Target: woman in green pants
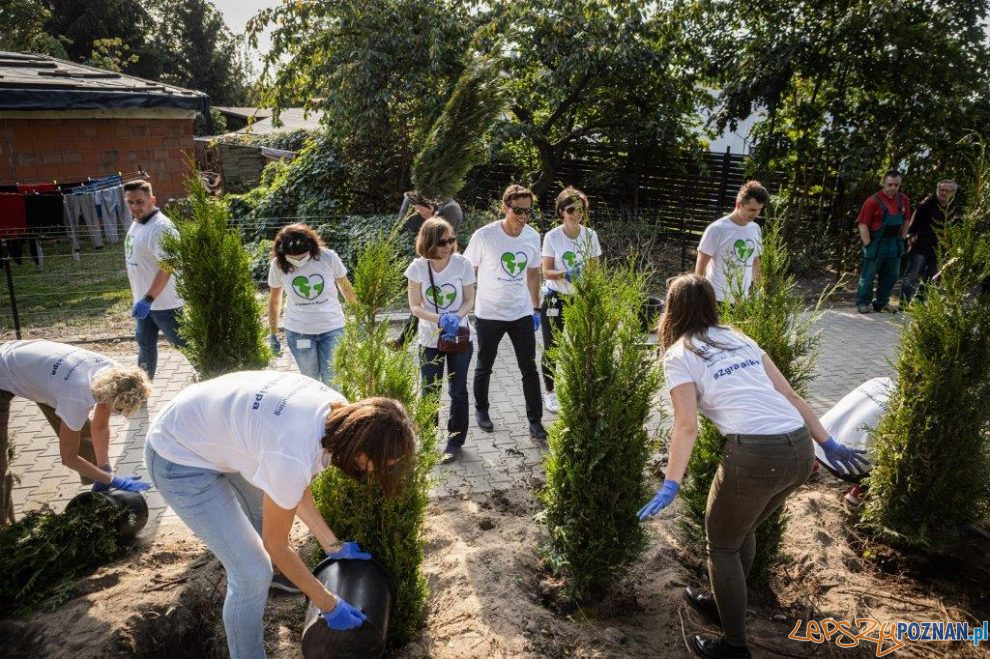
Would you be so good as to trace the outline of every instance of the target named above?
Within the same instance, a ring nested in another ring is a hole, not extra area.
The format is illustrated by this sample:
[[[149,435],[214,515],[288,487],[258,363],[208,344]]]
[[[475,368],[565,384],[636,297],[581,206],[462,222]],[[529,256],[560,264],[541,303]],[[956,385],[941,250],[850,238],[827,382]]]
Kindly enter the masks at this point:
[[[851,450],[832,439],[806,402],[793,389],[769,357],[752,339],[729,327],[719,325],[714,291],[708,279],[691,273],[674,278],[669,286],[658,336],[665,351],[664,370],[672,404],[674,420],[666,479],[654,498],[639,513],[643,521],[675,500],[698,432],[698,411],[712,421],[726,438],[725,451],[709,492],[706,514],[706,531],[709,575],[714,596],[687,588],[688,603],[722,626],[724,635],[713,639],[698,635],[692,638],[692,649],[702,657],[749,657],[745,625],[746,579],[755,554],[754,532],[811,473],[815,459],[812,438],[821,444],[827,458],[838,471],[850,470],[864,460],[860,451]]]

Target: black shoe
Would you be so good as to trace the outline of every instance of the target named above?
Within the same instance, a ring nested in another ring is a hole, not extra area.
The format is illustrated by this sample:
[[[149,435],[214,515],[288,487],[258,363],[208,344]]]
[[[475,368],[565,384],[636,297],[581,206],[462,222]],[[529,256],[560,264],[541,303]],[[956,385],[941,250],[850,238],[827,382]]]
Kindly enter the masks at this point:
[[[287,578],[284,574],[279,573],[273,575],[273,576],[270,588],[280,590],[287,593],[297,594],[303,592],[296,585]]]
[[[493,432],[494,426],[487,411],[476,409],[475,414],[476,422],[479,428],[486,432]]]
[[[440,464],[449,464],[457,460],[461,454],[461,446],[455,445],[448,442],[442,452],[440,460]]]
[[[739,647],[728,644],[723,635],[716,638],[707,637],[699,635],[694,635],[691,639],[691,648],[694,653],[701,657],[712,659],[749,659],[752,655],[746,646]]]
[[[694,587],[689,586],[685,588],[684,595],[686,601],[693,609],[699,613],[709,621],[721,627],[721,621],[715,600],[712,595]]]
[[[531,421],[529,425],[529,430],[531,438],[541,442],[546,442],[547,438],[547,434],[541,422],[537,421]]]

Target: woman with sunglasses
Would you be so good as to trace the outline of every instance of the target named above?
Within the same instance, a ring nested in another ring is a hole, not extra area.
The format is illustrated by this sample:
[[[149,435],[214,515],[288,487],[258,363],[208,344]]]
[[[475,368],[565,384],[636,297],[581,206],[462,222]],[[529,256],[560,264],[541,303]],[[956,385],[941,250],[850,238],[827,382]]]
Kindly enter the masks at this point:
[[[448,337],[456,336],[461,327],[470,327],[466,317],[474,306],[476,276],[470,260],[457,253],[457,242],[452,225],[442,218],[435,217],[424,222],[418,232],[415,247],[418,258],[414,259],[404,273],[408,281],[408,299],[411,312],[418,320],[421,374],[424,393],[438,392],[446,363],[448,380],[448,390],[451,402],[447,427],[448,437],[441,459],[441,463],[450,463],[459,457],[466,438],[469,414],[467,386],[467,373],[473,352],[471,344],[465,352],[439,352],[438,341],[441,334]]]
[[[404,466],[415,449],[414,429],[406,411],[396,400],[371,398],[349,403],[338,393],[301,374],[267,371],[234,372],[192,385],[174,397],[149,426],[145,448],[145,461],[152,480],[168,506],[206,544],[223,566],[228,584],[222,614],[230,656],[237,659],[265,657],[263,617],[270,587],[304,593],[320,611],[324,623],[333,631],[361,627],[366,614],[322,586],[290,544],[289,535],[296,517],[305,524],[328,557],[361,561],[372,558],[354,542],[341,543],[318,511],[310,488],[311,480],[331,465],[352,479],[374,478],[388,497],[401,493]]]
[[[546,290],[540,310],[544,348],[542,362],[542,372],[546,391],[544,402],[546,409],[553,414],[559,412],[559,403],[555,393],[554,376],[554,363],[549,351],[555,344],[556,334],[563,329],[563,309],[574,290],[572,280],[578,276],[586,264],[596,264],[602,252],[596,232],[582,225],[582,221],[589,208],[588,197],[575,187],[567,187],[558,195],[555,205],[556,214],[561,224],[544,235],[542,251],[542,267]]]
[[[349,303],[357,300],[347,276],[347,270],[337,254],[325,246],[316,232],[306,224],[292,224],[283,228],[276,236],[273,246],[268,278],[270,290],[268,314],[270,332],[269,345],[276,355],[281,354],[281,345],[278,338],[278,322],[285,289],[286,307],[284,323],[285,339],[301,373],[331,386],[334,378],[333,357],[335,349],[343,335],[345,321],[342,307],[338,297],[338,290]]]
[[[865,462],[861,452],[845,447],[832,439],[806,402],[798,395],[765,352],[751,339],[732,328],[720,325],[714,287],[708,279],[695,273],[675,277],[669,285],[658,337],[665,353],[662,361],[674,417],[666,479],[654,498],[638,512],[642,521],[670,505],[678,494],[698,432],[698,411],[711,420],[726,438],[724,453],[708,494],[705,524],[709,575],[714,597],[690,587],[684,593],[689,604],[723,629],[723,635],[715,637],[692,636],[692,649],[702,657],[749,657],[745,622],[747,597],[746,579],[755,555],[755,531],[810,475],[816,458],[812,438],[819,443],[832,466],[852,472]]]

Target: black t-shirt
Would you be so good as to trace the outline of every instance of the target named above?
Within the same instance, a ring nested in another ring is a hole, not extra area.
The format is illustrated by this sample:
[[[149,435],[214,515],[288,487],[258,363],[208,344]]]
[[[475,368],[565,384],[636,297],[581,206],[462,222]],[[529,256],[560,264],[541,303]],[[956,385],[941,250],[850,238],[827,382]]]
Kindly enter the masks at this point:
[[[937,245],[936,229],[940,229],[945,219],[945,210],[939,205],[936,197],[932,195],[923,200],[916,209],[908,234],[917,237],[911,249],[911,253],[933,255]]]

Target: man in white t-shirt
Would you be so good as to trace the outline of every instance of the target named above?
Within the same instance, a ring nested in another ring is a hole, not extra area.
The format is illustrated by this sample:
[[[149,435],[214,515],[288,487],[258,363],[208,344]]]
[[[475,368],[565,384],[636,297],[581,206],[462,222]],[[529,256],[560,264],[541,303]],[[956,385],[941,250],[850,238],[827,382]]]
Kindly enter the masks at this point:
[[[178,332],[178,321],[184,303],[177,293],[173,274],[161,265],[164,255],[162,244],[162,234],[176,232],[175,226],[157,207],[157,201],[147,181],[130,181],[124,185],[125,199],[133,219],[125,239],[125,259],[128,277],[134,302],[132,314],[136,321],[136,337],[138,345],[138,363],[153,380],[156,371],[158,354],[158,335],[160,330],[170,343],[178,347],[187,345]]]
[[[726,299],[731,301],[737,292],[747,295],[753,282],[758,281],[760,276],[760,255],[762,250],[761,229],[754,221],[769,201],[769,192],[757,181],[748,181],[739,189],[733,212],[709,225],[704,232],[697,249],[696,274],[706,277],[712,283],[718,303]]]
[[[489,383],[499,344],[505,334],[509,335],[522,376],[522,383],[531,437],[540,442],[546,441],[546,432],[542,424],[542,402],[538,371],[535,358],[536,346],[535,332],[540,329],[539,300],[541,243],[539,233],[527,224],[534,213],[535,197],[531,191],[520,185],[510,185],[504,193],[502,200],[503,219],[486,225],[473,234],[464,254],[477,269],[477,289],[475,307],[478,353],[474,381],[474,394],[478,427],[487,432],[492,432],[494,427],[489,414]]]

